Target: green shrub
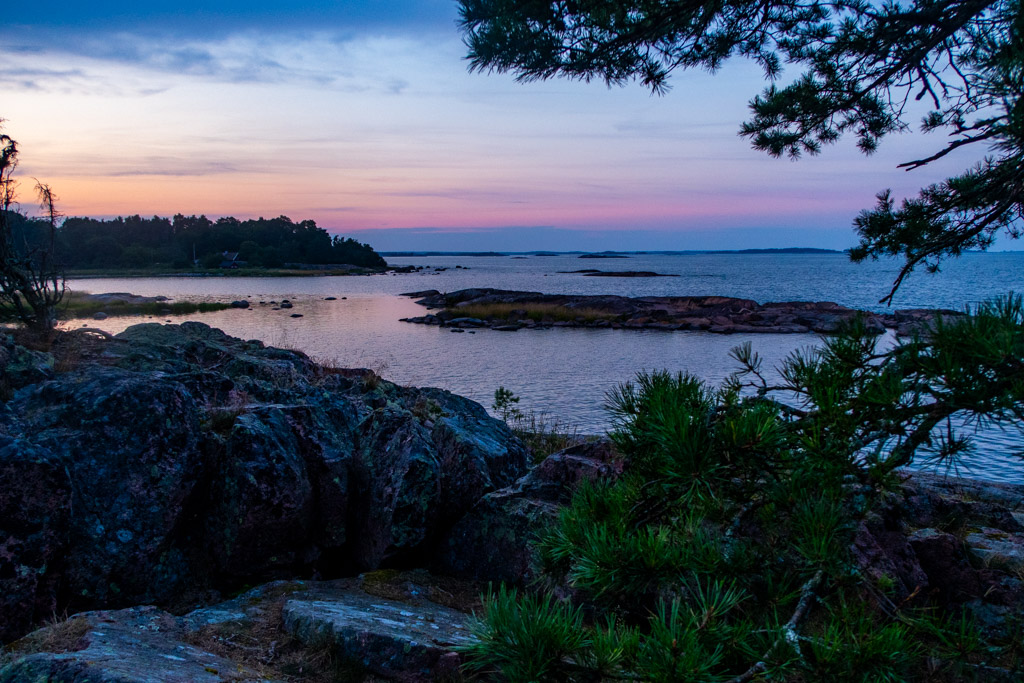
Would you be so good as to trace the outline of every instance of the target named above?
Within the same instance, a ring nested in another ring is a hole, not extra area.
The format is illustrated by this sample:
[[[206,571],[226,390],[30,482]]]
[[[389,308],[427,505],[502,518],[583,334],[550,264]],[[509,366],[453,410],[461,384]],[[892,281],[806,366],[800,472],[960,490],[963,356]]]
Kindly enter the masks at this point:
[[[521,399],[503,386],[499,386],[494,395],[493,409],[500,419],[506,422],[529,450],[535,463],[539,463],[549,455],[586,441],[586,437],[580,435],[575,427],[564,424],[560,420],[532,411],[524,412],[517,407]]]
[[[733,351],[741,369],[718,391],[685,374],[645,373],[608,395],[614,430],[610,436],[625,458],[624,474],[617,482],[584,484],[540,541],[542,585],[571,587],[561,602],[543,591],[524,595],[498,590],[477,628],[482,640],[468,652],[474,669],[510,681],[554,680],[733,681],[960,681],[969,664],[1009,657],[1010,650],[980,639],[969,621],[952,621],[877,600],[891,585],[872,586],[854,567],[849,550],[855,528],[894,480],[893,473],[920,454],[952,460],[968,452],[969,439],[954,432],[950,416],[1011,425],[1024,409],[1024,310],[1020,298],[1011,296],[979,307],[971,316],[952,323],[937,322],[920,337],[886,350],[858,322],[816,349],[792,355],[771,381],[748,345]]]

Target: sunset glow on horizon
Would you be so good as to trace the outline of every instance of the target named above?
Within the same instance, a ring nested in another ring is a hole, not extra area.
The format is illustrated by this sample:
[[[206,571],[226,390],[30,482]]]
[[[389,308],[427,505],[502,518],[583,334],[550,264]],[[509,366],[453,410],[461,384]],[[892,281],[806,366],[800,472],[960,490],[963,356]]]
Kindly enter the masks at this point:
[[[851,221],[885,187],[904,196],[964,165],[958,155],[912,175],[895,168],[898,163],[930,151],[940,142],[918,134],[888,138],[877,155],[864,158],[849,141],[799,162],[769,158],[736,134],[750,98],[765,85],[757,67],[736,60],[720,74],[679,73],[668,96],[654,97],[639,85],[610,89],[599,83],[548,82],[519,85],[510,76],[467,73],[453,2],[376,2],[373,7],[341,3],[325,15],[318,7],[295,8],[287,22],[273,6],[222,3],[214,9],[182,6],[174,21],[159,2],[149,14],[122,3],[98,3],[89,15],[65,3],[43,3],[15,10],[13,42],[0,48],[0,118],[21,147],[22,207],[30,210],[33,176],[53,185],[65,214],[94,216],[191,214],[309,218],[331,231],[391,245],[399,234],[410,235],[409,249],[431,248],[411,237],[416,229],[469,230],[475,234],[512,229],[555,230],[566,249],[577,233],[583,249],[593,232],[638,236],[622,249],[664,248],[674,240],[704,248],[791,246],[846,248],[855,242]]]

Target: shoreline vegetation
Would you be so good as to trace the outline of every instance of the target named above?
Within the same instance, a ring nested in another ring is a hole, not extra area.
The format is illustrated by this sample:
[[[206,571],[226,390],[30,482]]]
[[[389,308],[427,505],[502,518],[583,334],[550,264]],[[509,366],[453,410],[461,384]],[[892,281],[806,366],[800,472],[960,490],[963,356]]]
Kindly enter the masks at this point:
[[[211,312],[225,310],[233,307],[230,302],[208,301],[172,301],[163,296],[148,297],[135,295],[128,293],[109,293],[93,294],[88,292],[68,290],[57,311],[59,321],[78,320],[100,314],[104,317],[139,315],[161,316]]]

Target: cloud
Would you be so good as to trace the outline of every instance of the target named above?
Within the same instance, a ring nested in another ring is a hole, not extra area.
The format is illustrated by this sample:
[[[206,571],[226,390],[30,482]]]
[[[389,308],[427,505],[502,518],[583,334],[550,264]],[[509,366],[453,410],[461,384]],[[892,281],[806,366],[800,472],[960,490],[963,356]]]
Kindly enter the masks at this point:
[[[733,122],[726,122],[716,116],[717,121],[697,122],[683,122],[640,120],[623,121],[612,124],[615,132],[624,135],[634,135],[640,137],[654,137],[661,136],[666,137],[707,135],[711,132],[726,132],[730,134],[734,133],[738,126]]]
[[[0,84],[19,89],[58,91],[84,91],[90,89],[107,94],[145,94],[135,81],[147,80],[151,92],[155,78],[167,83],[193,80],[233,84],[295,84],[352,93],[375,92],[395,96],[408,92],[412,85],[407,75],[389,67],[387,59],[376,65],[367,64],[368,44],[401,57],[415,40],[382,36],[348,36],[327,32],[269,33],[250,31],[209,38],[138,34],[121,32],[105,34],[73,34],[56,41],[44,33],[30,33],[17,43],[0,46]],[[113,79],[111,69],[122,69]],[[77,65],[72,70],[63,66],[71,63]]]
[[[86,82],[91,78],[81,69],[63,69],[47,68],[43,66],[6,66],[0,68],[0,86],[17,90],[76,89],[86,87]]]
[[[86,76],[80,69],[55,69],[15,67],[11,68],[0,68],[0,85],[17,89],[38,90],[43,89],[43,82],[48,84],[56,82],[70,82],[80,80]]]
[[[138,160],[130,168],[112,169],[104,174],[110,177],[162,176],[173,177],[188,177],[217,175],[235,173],[242,170],[233,162],[185,158],[152,157]],[[247,170],[252,173],[252,168]]]
[[[256,174],[273,172],[264,165],[232,159],[191,156],[159,155],[124,157],[113,155],[76,153],[66,155],[63,159],[62,168],[58,169],[35,163],[26,166],[26,171],[43,176],[59,175],[66,178],[107,179],[112,178],[135,178],[158,177],[179,178],[223,176],[239,173]]]
[[[385,89],[392,94],[402,94],[409,86],[408,81],[401,79],[391,79]]]
[[[68,69],[65,65],[70,61],[66,55],[56,52],[53,48],[46,50],[9,49],[4,45],[0,50],[0,86],[15,91],[27,91],[66,94],[89,94],[150,96],[166,90],[166,86],[154,84],[151,79],[123,73],[111,73],[109,69],[101,68],[92,60],[75,59],[76,67]]]

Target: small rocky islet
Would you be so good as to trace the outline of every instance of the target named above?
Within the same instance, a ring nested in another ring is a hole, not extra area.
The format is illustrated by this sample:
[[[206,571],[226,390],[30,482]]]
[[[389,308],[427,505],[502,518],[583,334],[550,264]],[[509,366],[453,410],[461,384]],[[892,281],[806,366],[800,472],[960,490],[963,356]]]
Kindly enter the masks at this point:
[[[563,295],[484,288],[471,288],[448,293],[430,290],[405,293],[401,295],[418,299],[417,303],[433,311],[427,315],[403,318],[403,322],[449,327],[454,329],[485,328],[507,331],[569,327],[679,331],[699,331],[722,334],[747,333],[770,333],[779,334],[808,333],[831,334],[858,317],[870,331],[878,333],[891,329],[901,336],[912,334],[937,317],[953,318],[963,314],[952,310],[918,309],[897,310],[892,313],[876,313],[849,308],[833,302],[773,302],[761,304],[753,300],[718,296],[669,296],[629,297],[613,295]]]
[[[401,388],[366,370],[321,366],[302,354],[228,336],[201,323],[142,324],[110,337],[86,331],[62,332],[47,352],[34,350],[0,334],[3,409],[0,413],[0,644],[0,681],[98,682],[197,681],[457,680],[479,594],[489,581],[528,587],[537,572],[536,532],[554,518],[583,482],[620,477],[624,462],[607,439],[579,444],[532,464],[531,454],[511,430],[476,403],[439,389]],[[889,578],[892,599],[958,614],[965,609],[984,629],[1004,632],[1024,609],[1024,488],[914,473],[858,526],[850,552],[860,572]],[[986,680],[1013,680],[1002,672],[985,670]]]

